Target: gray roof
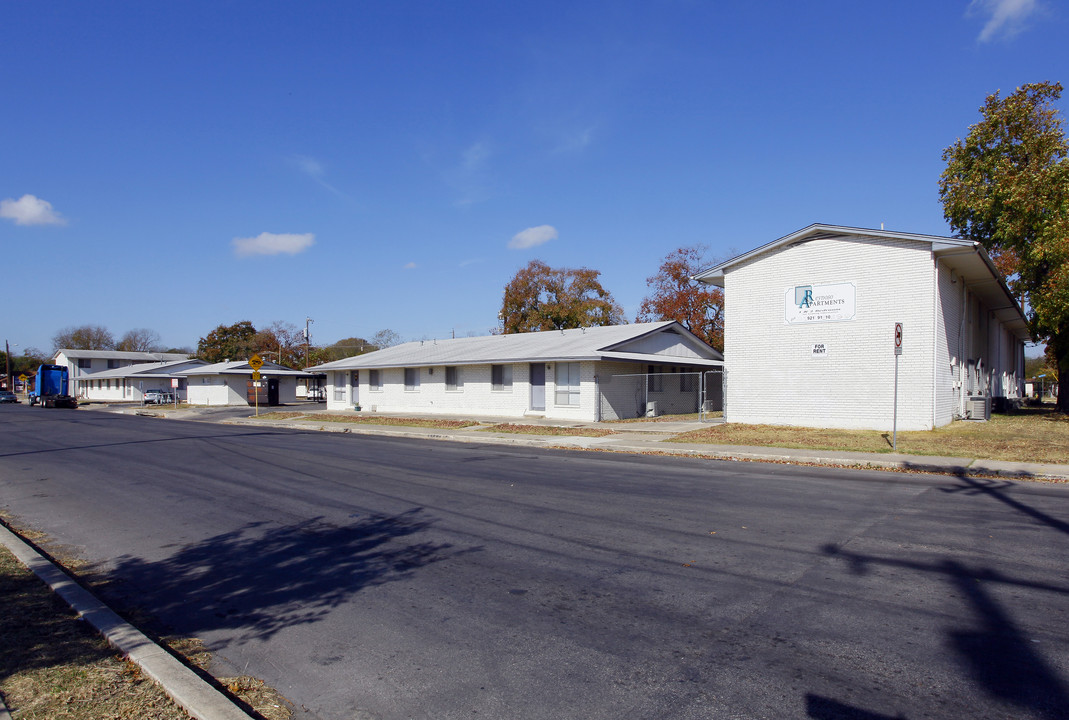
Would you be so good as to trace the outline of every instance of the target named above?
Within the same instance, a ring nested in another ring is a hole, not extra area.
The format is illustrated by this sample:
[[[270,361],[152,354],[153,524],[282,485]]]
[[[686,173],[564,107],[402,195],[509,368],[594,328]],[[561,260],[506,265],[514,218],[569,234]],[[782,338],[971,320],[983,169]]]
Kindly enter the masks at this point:
[[[177,375],[180,370],[187,369],[191,366],[206,365],[205,361],[197,359],[185,359],[158,363],[141,363],[125,367],[80,375],[75,379],[82,380],[91,380],[136,377],[157,377],[168,378]]]
[[[248,360],[240,360],[208,364],[176,372],[175,375],[192,376],[215,375],[250,375],[254,371],[249,365]],[[291,376],[308,377],[309,373],[302,370],[294,370],[269,361],[264,361],[260,371],[263,376]]]
[[[189,358],[189,354],[178,353],[133,352],[129,351],[101,350],[59,349],[53,354],[53,359],[60,354],[73,359],[104,359],[127,360],[143,362],[185,360]]]
[[[410,342],[381,350],[319,365],[311,369],[316,371],[376,368],[452,365],[501,364],[536,361],[612,360],[718,366],[722,364],[722,355],[675,321],[658,322],[465,338],[431,340]],[[648,353],[626,348],[630,343],[660,333],[673,333],[699,356],[695,357]]]

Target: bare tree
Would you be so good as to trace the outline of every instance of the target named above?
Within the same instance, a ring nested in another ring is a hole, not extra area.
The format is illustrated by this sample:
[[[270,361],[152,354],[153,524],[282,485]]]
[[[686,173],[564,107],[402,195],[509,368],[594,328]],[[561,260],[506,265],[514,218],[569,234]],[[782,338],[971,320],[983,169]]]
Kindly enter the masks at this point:
[[[54,335],[52,339],[53,349],[112,350],[116,348],[116,343],[114,337],[105,327],[97,325],[84,325],[80,326],[63,328]]]
[[[158,352],[162,349],[160,334],[153,330],[146,328],[135,328],[125,333],[117,344],[115,349],[122,351],[135,352]]]

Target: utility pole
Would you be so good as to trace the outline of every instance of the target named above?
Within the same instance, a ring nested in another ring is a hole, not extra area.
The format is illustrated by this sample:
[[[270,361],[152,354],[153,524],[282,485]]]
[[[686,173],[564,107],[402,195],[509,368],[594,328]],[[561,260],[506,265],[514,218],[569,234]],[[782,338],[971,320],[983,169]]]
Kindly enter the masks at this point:
[[[309,356],[310,334],[309,326],[314,321],[309,317],[306,316],[306,327],[304,332],[305,340],[305,369],[309,368]]]
[[[6,389],[13,392],[13,386],[10,367],[10,350],[8,340],[5,339],[5,375]]]

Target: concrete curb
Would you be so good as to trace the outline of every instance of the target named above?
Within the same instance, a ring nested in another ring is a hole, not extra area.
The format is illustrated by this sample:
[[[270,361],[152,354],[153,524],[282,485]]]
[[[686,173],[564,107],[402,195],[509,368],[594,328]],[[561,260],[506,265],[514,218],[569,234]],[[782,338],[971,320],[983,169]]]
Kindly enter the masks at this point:
[[[225,696],[119,616],[33,548],[0,524],[0,541],[28,568],[69,604],[76,613],[100,632],[109,644],[139,666],[143,672],[157,682],[170,697],[196,720],[250,720],[250,716]],[[6,711],[0,711],[0,720],[9,720]]]
[[[725,460],[737,460],[883,470],[899,470],[969,476],[994,476],[1008,478],[1043,480],[1069,480],[1069,466],[947,457],[895,454],[886,455],[857,452],[836,453],[816,450],[710,445],[667,442],[662,435],[638,440],[621,434],[601,437],[561,436],[527,436],[468,430],[451,431],[310,421],[292,422],[259,420],[242,418],[223,420],[224,424],[259,427],[270,427],[317,432],[329,432],[487,444],[520,445],[546,448],[698,457]]]

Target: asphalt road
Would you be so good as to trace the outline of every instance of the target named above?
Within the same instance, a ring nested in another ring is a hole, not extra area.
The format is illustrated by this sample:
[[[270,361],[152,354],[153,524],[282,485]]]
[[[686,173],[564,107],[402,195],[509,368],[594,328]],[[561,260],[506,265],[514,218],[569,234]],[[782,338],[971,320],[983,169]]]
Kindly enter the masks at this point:
[[[222,675],[235,670],[263,678],[296,702],[300,717],[335,720],[415,718],[751,718],[891,718],[1069,718],[1069,486],[763,464],[530,449],[249,428],[72,411],[0,406],[0,507],[89,559],[132,600],[186,634],[202,637],[216,651]]]

